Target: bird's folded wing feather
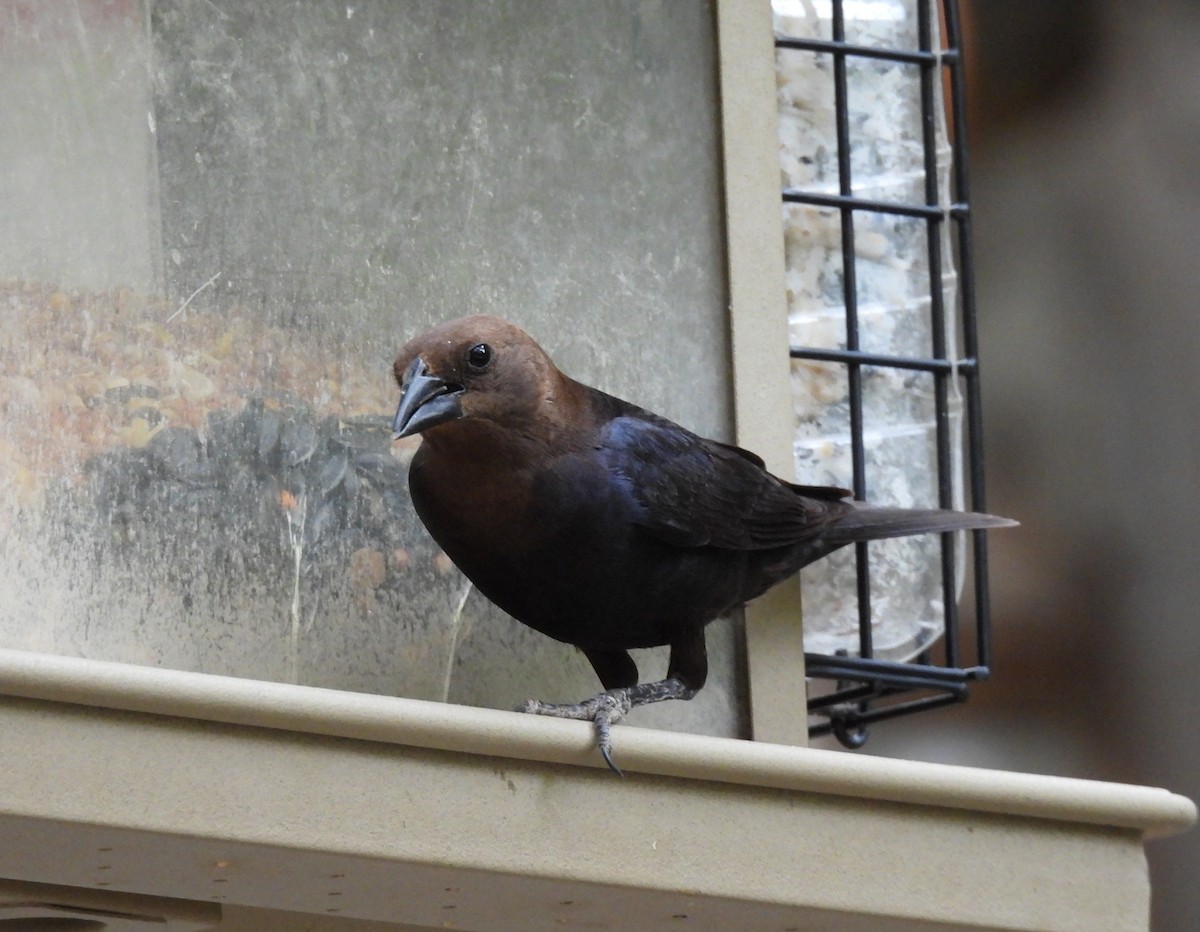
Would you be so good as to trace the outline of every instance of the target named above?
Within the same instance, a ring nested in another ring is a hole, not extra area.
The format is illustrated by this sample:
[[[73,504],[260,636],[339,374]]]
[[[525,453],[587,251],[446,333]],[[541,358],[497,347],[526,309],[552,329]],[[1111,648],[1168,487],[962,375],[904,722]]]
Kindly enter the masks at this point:
[[[641,412],[612,419],[600,432],[600,449],[613,480],[621,486],[633,504],[633,521],[646,532],[666,542],[683,547],[709,546],[733,550],[758,550],[790,545],[812,538],[853,508],[844,498],[845,490],[822,487],[800,487],[784,482],[765,471],[758,456],[736,447],[706,440],[666,420]]]

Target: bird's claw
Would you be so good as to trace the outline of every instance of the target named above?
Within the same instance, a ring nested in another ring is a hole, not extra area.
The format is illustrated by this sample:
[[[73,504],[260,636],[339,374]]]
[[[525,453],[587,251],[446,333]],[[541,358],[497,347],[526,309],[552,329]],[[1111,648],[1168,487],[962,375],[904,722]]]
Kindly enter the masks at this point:
[[[614,762],[611,755],[611,747],[599,742],[599,749],[607,765],[617,776],[622,777],[624,776],[622,771]]]
[[[632,709],[633,703],[629,689],[622,688],[606,691],[580,703],[568,704],[554,704],[531,699],[518,706],[516,710],[525,713],[592,722],[595,726],[597,747],[610,769],[621,777],[622,772],[615,764],[612,758],[611,726],[619,722]]]

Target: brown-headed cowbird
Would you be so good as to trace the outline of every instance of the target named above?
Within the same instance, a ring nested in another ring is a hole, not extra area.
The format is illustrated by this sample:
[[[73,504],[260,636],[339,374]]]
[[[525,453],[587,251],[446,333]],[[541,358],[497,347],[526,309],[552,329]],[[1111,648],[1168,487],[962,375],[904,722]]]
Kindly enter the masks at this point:
[[[421,433],[423,440],[410,464],[409,485],[416,511],[437,543],[484,595],[516,619],[551,637],[580,647],[606,691],[577,705],[557,705],[529,700],[522,711],[594,721],[600,750],[612,768],[610,726],[636,706],[668,699],[691,699],[707,680],[704,626],[833,550],[855,541],[1012,524],[1006,519],[977,513],[873,507],[851,500],[846,490],[793,484],[770,474],[754,453],[701,437],[660,416],[566,377],[534,340],[514,325],[494,317],[472,316],[439,326],[407,343],[393,367],[402,392],[394,423],[395,439]],[[670,645],[667,679],[642,684],[628,649]]]

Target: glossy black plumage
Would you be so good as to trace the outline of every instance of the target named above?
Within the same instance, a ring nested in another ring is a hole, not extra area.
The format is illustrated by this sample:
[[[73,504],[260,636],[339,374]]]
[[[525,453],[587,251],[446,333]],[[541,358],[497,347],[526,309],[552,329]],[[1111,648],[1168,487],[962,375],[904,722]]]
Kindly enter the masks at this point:
[[[418,515],[448,555],[489,599],[527,625],[584,650],[608,693],[574,707],[527,703],[526,710],[596,720],[607,759],[608,726],[632,706],[666,698],[689,698],[705,684],[704,625],[842,545],[860,540],[1012,523],[994,516],[946,511],[875,508],[851,501],[845,489],[794,485],[771,475],[753,453],[703,438],[662,417],[565,377],[529,336],[508,322],[478,315],[443,325],[407,343],[394,364],[402,396],[395,423],[397,438],[420,432],[424,439],[410,466],[410,488]],[[667,681],[639,686],[628,648],[672,646]]]

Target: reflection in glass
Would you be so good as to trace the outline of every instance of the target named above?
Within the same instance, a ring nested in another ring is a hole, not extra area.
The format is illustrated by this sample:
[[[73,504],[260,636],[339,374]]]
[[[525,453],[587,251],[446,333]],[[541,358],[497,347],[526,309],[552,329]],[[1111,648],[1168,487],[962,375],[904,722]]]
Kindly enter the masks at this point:
[[[76,0],[54,4],[8,3],[0,13],[0,153],[10,170],[0,180],[0,463],[0,644],[6,647],[500,707],[527,699],[578,700],[597,685],[582,656],[507,619],[470,588],[415,520],[407,494],[406,463],[414,447],[390,444],[391,358],[404,339],[438,321],[480,311],[509,317],[536,335],[570,374],[652,408],[708,435],[729,439],[728,353],[720,221],[714,36],[708,3],[602,2],[472,3],[228,4],[194,0]],[[724,734],[738,732],[735,628],[724,621],[712,626],[713,681],[696,702],[638,713],[633,721]],[[644,673],[659,677],[666,655],[654,651]]]

